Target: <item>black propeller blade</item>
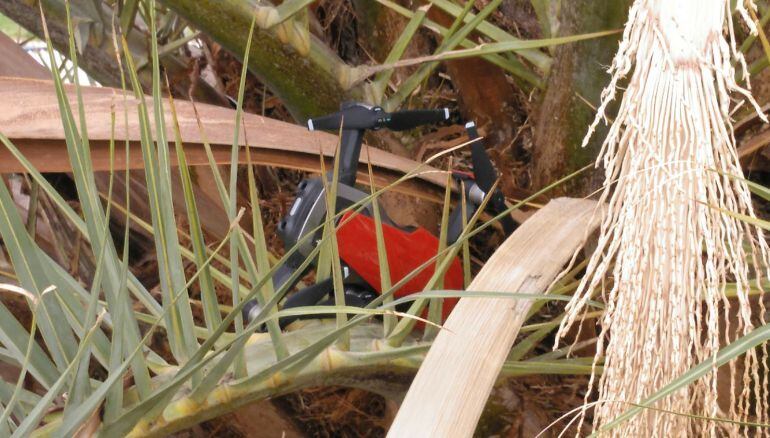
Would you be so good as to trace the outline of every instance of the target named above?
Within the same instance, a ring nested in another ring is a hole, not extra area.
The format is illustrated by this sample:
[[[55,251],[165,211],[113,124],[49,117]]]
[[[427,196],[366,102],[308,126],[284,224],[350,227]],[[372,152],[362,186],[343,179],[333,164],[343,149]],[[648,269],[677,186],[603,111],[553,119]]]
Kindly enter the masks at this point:
[[[494,185],[498,177],[497,173],[486,151],[482,140],[476,140],[471,145],[471,158],[475,180],[480,189],[485,193],[488,193]],[[473,122],[468,122],[466,127],[470,140],[480,139],[476,126]]]
[[[376,129],[384,120],[389,115],[379,107],[373,107],[362,104],[355,104],[345,107],[337,112],[308,120],[308,130],[324,130],[335,131],[339,130],[341,126],[345,129],[355,130]]]
[[[316,305],[333,292],[333,283],[331,278],[330,278],[298,291],[287,298],[282,307],[284,309]],[[244,306],[244,316],[247,322],[251,322],[259,313],[262,310],[255,299]],[[284,328],[292,322],[302,318],[299,316],[286,316],[279,319],[280,328]],[[265,326],[261,325],[258,330],[265,331]]]
[[[420,126],[440,123],[449,120],[450,113],[448,108],[443,108],[432,110],[407,110],[395,112],[389,114],[390,118],[384,127],[394,131],[399,131],[408,130]]]
[[[346,130],[376,130],[382,128],[398,131],[408,130],[419,126],[438,123],[448,120],[451,112],[446,108],[431,110],[408,110],[389,113],[384,111],[381,107],[356,103],[346,105],[338,112],[308,120],[308,129],[313,130],[325,130],[336,131],[341,127]]]
[[[331,277],[305,288],[290,296],[286,299],[282,308],[285,309],[297,307],[312,306],[317,304],[334,290],[332,278]]]

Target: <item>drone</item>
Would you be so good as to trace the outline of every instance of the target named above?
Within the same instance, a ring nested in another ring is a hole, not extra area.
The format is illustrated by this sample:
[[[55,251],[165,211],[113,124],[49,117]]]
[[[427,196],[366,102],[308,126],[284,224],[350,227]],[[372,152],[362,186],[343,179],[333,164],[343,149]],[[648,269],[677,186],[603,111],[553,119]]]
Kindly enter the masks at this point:
[[[363,203],[358,212],[348,211],[338,218],[336,235],[344,288],[345,304],[349,306],[364,307],[381,294],[380,271],[375,221],[371,202],[363,202],[370,195],[355,186],[363,138],[366,132],[380,130],[403,131],[426,125],[450,123],[450,112],[448,108],[386,112],[383,108],[355,102],[343,103],[339,112],[307,120],[308,129],[341,132],[335,205],[335,214]],[[317,262],[305,263],[322,237],[322,225],[327,219],[326,189],[331,185],[333,173],[302,180],[298,185],[296,195],[287,215],[280,220],[277,231],[287,251],[298,247],[277,269],[273,278],[274,288],[292,290],[303,274]],[[503,193],[494,186],[498,175],[487,153],[474,122],[466,122],[465,129],[470,142],[472,173],[453,171],[454,180],[465,193],[465,208],[457,207],[450,214],[447,231],[447,243],[452,244],[461,236],[464,225],[483,204],[492,213],[499,214],[507,210]],[[380,215],[390,275],[394,284],[422,266],[437,254],[440,239],[422,227],[404,227],[396,224],[381,207]],[[322,305],[334,305],[334,285],[331,277],[294,292],[284,300],[281,309]],[[415,275],[394,292],[396,299],[423,291],[435,270],[435,263]],[[455,257],[444,275],[444,287],[449,290],[463,290],[463,272],[459,258]],[[243,314],[246,322],[254,320],[262,309],[254,299],[244,306]],[[517,226],[509,214],[499,220],[506,235],[513,232]],[[287,316],[279,319],[279,326],[283,329],[293,322],[310,316]],[[443,310],[446,318],[457,300],[449,298]]]

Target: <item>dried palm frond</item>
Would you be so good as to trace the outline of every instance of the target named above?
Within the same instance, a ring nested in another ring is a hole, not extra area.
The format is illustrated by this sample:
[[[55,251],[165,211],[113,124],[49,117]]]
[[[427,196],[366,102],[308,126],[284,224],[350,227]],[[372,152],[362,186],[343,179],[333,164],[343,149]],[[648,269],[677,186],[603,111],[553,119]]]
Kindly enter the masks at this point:
[[[749,292],[754,276],[758,286],[770,253],[760,230],[736,218],[731,212],[754,217],[749,191],[743,179],[736,152],[730,117],[731,96],[738,96],[761,112],[749,92],[735,81],[734,60],[745,73],[745,63],[735,44],[730,0],[636,0],[632,6],[619,49],[610,69],[611,81],[602,96],[602,104],[585,140],[604,117],[607,104],[615,98],[619,83],[628,77],[620,108],[603,145],[599,160],[604,165],[606,184],[602,196],[609,208],[602,225],[597,249],[590,259],[584,279],[570,304],[559,333],[561,337],[579,318],[587,302],[599,289],[607,302],[596,358],[604,357],[603,373],[596,384],[600,396],[594,412],[594,428],[598,430],[627,409],[697,364],[712,359],[726,335],[729,341],[753,329]],[[753,350],[730,363],[731,394],[719,397],[729,397],[729,412],[722,412],[717,401],[717,370],[659,402],[640,415],[608,432],[613,436],[688,436],[692,434],[713,434],[725,424],[662,411],[747,421],[768,422],[768,364]],[[737,298],[730,303],[724,295],[727,281],[737,283]],[[737,12],[754,31],[746,9],[755,6],[738,1]],[[727,318],[728,308],[737,304],[737,316],[731,328]],[[765,321],[762,304],[754,319]]]

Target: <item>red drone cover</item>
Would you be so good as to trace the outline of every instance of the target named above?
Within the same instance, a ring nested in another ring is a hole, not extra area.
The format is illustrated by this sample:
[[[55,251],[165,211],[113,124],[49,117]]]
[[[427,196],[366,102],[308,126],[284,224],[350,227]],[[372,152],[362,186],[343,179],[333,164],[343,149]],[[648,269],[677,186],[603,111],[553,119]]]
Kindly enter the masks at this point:
[[[379,293],[381,293],[380,272],[376,238],[376,226],[374,220],[366,215],[349,212],[344,215],[337,233],[339,257]],[[423,228],[418,228],[410,232],[383,223],[382,226],[392,285],[396,283],[436,255],[440,240]],[[421,292],[435,271],[435,261],[420,272],[395,292],[395,296],[399,298],[417,292]],[[443,290],[463,290],[463,273],[460,261],[456,256],[445,274]],[[443,314],[445,320],[457,301],[457,297],[444,299]]]

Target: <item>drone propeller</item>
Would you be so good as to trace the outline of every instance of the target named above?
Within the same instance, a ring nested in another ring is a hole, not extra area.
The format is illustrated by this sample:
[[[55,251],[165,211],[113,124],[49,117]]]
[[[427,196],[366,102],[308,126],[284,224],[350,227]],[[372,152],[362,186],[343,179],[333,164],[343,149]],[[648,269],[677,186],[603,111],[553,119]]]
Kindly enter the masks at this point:
[[[313,130],[326,130],[335,131],[341,128],[347,130],[375,130],[383,128],[398,131],[412,129],[419,126],[443,122],[449,119],[450,111],[446,108],[431,110],[407,110],[390,113],[386,112],[379,106],[370,106],[358,103],[345,105],[337,112],[308,120],[308,129]]]
[[[473,168],[474,178],[476,183],[482,191],[486,194],[492,189],[498,177],[495,169],[485,149],[483,141],[480,140],[471,142],[471,160]],[[474,122],[468,122],[465,126],[469,136],[470,140],[475,140],[480,138],[476,126]],[[494,198],[489,201],[492,202]]]
[[[449,120],[450,114],[448,107],[434,110],[429,109],[425,110],[407,110],[389,113],[390,119],[384,127],[393,131],[402,131],[412,129],[419,126],[440,123]]]

